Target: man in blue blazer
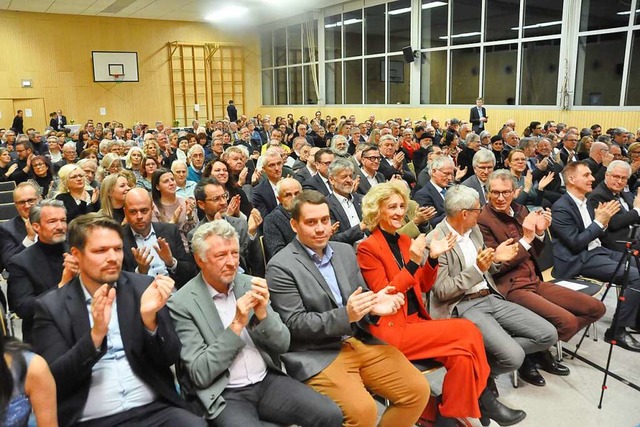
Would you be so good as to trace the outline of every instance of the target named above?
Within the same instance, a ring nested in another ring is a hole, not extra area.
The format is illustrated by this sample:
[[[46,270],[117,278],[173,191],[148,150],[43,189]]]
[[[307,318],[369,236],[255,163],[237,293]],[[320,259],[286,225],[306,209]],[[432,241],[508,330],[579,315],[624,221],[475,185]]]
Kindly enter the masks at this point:
[[[288,350],[291,334],[269,304],[269,291],[266,280],[237,273],[239,262],[239,240],[235,229],[224,220],[215,220],[204,225],[195,232],[192,241],[196,261],[202,272],[173,296],[168,305],[182,344],[181,359],[185,374],[181,381],[185,390],[191,390],[205,414],[205,418],[217,426],[247,426],[262,425],[261,421],[289,425],[319,426],[342,426],[342,413],[334,402],[282,373],[278,356]]]
[[[252,202],[254,206],[260,213],[263,219],[278,205],[275,194],[275,187],[282,177],[283,162],[279,152],[274,148],[268,148],[265,154],[262,165],[263,171],[266,175],[266,179],[264,179],[252,189]]]
[[[553,275],[559,279],[572,278],[578,275],[606,281],[612,280],[622,254],[603,247],[601,240],[612,217],[618,213],[621,207],[620,203],[615,199],[604,203],[599,203],[596,208],[587,203],[586,194],[592,191],[594,178],[588,165],[580,160],[567,165],[563,171],[567,192],[553,204],[551,229],[553,237],[554,266]],[[628,350],[640,352],[640,343],[625,328],[636,325],[636,319],[640,302],[640,275],[636,267],[632,265],[629,271],[627,286],[617,319],[617,327],[608,329],[604,336],[607,342],[615,340],[617,345]],[[620,268],[614,280],[619,284],[623,278],[624,271]]]
[[[435,228],[446,216],[444,203],[444,199],[447,189],[453,180],[455,172],[455,167],[453,161],[447,156],[438,156],[429,164],[429,174],[432,178],[421,189],[414,194],[414,200],[421,206],[430,206],[436,208],[436,214],[429,222],[431,226]]]
[[[177,393],[171,368],[179,359],[181,345],[165,305],[174,287],[174,281],[166,276],[152,277],[121,271],[123,258],[122,228],[116,221],[98,213],[91,213],[77,218],[69,224],[69,242],[72,254],[77,260],[79,275],[64,286],[39,298],[35,303],[34,349],[47,360],[57,385],[58,420],[60,426],[69,426],[84,422],[88,425],[102,427],[125,424],[140,426],[174,425],[178,426],[206,426],[205,421],[185,410],[186,404]]]

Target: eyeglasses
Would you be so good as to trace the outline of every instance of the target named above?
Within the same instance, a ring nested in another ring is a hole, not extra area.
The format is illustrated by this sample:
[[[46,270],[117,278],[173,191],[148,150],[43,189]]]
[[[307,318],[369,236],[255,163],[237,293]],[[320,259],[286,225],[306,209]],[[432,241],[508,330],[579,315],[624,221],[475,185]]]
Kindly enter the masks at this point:
[[[478,165],[478,166],[474,167],[480,170],[487,171],[493,170],[494,168],[494,166],[483,166]]]
[[[628,176],[624,176],[609,174],[607,174],[611,179],[619,181],[626,181],[628,180]]]
[[[490,195],[495,198],[502,196],[505,198],[506,198],[510,197],[513,193],[513,190],[509,190],[501,191],[492,190],[491,192],[490,190]]]
[[[21,206],[31,205],[35,204],[38,200],[38,198],[32,198],[24,200],[16,201],[15,200],[15,204]]]
[[[378,162],[382,159],[381,158],[380,156],[367,156],[362,158],[367,159],[373,162]]]
[[[220,195],[214,196],[208,199],[205,199],[205,201],[209,201],[215,203],[217,203],[221,201],[222,200],[227,200],[229,196],[229,194],[228,192],[224,192],[224,193]]]

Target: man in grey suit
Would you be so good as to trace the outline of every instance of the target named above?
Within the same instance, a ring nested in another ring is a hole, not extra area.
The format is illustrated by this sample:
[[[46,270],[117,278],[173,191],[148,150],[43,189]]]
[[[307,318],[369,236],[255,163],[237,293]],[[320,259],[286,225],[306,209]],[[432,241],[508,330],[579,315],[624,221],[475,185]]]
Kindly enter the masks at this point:
[[[383,413],[379,425],[408,426],[414,425],[428,401],[429,387],[426,380],[397,349],[374,338],[368,331],[368,324],[383,321],[384,316],[395,313],[405,301],[403,295],[388,287],[376,293],[369,291],[362,276],[352,247],[343,243],[329,241],[331,234],[330,214],[325,198],[319,192],[306,190],[299,194],[293,201],[291,226],[298,236],[269,262],[266,275],[274,308],[281,316],[291,333],[291,343],[288,352],[282,356],[288,374],[334,400],[341,408],[347,425],[373,426],[377,420],[377,407],[367,389],[390,400],[392,405]]]
[[[487,203],[486,193],[487,191],[486,186],[486,182],[489,176],[493,171],[496,163],[494,154],[489,150],[484,150],[480,149],[473,157],[472,164],[474,170],[474,174],[461,183],[464,185],[478,191],[481,208]]]
[[[279,424],[313,426],[341,426],[342,413],[335,403],[305,385],[286,376],[281,370],[278,355],[287,351],[290,341],[290,333],[269,304],[269,291],[266,280],[236,273],[239,263],[239,245],[238,234],[230,224],[223,220],[215,220],[197,228],[192,241],[196,262],[202,271],[171,298],[168,304],[182,346],[181,359],[184,370],[183,387],[194,392],[207,419],[213,426],[246,426],[263,425],[261,421]]]
[[[348,243],[353,245],[365,237],[364,231],[365,227],[361,220],[362,214],[361,208],[362,200],[362,196],[354,192],[354,166],[353,162],[344,158],[338,157],[333,161],[329,167],[329,181],[333,189],[333,193],[326,196],[330,211],[331,219],[335,226],[336,222],[339,227],[331,240]]]
[[[518,369],[521,377],[532,385],[545,386],[545,381],[531,359],[525,359],[525,355],[545,350],[555,344],[558,338],[556,328],[546,320],[520,305],[506,301],[497,288],[491,276],[501,268],[500,263],[514,258],[517,254],[519,242],[513,242],[511,238],[494,249],[485,247],[481,231],[477,225],[477,220],[481,210],[477,191],[461,185],[449,188],[445,197],[446,218],[426,237],[428,242],[435,237],[454,233],[457,237],[457,242],[453,249],[440,256],[437,277],[431,293],[431,315],[435,318],[457,317],[472,320],[482,332],[492,377]]]

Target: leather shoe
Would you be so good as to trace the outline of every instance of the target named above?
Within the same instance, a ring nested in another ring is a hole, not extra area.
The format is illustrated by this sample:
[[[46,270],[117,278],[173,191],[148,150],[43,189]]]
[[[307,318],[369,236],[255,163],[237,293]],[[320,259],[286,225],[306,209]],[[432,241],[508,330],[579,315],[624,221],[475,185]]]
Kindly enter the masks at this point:
[[[539,372],[536,367],[534,362],[530,358],[530,356],[526,356],[521,367],[518,369],[519,377],[526,382],[539,387],[546,385],[546,381]]]
[[[611,343],[612,340],[616,340],[615,345],[630,351],[640,352],[640,342],[635,339],[625,328],[620,328],[615,335],[610,327],[605,333],[604,339],[607,343]]]
[[[483,426],[487,426],[490,424],[490,420],[493,420],[501,426],[510,426],[518,423],[526,417],[525,411],[512,409],[506,406],[496,399],[492,392],[487,389],[485,389],[479,399],[479,404],[481,412],[481,416],[480,421]]]
[[[537,366],[543,370],[550,373],[561,376],[566,376],[570,374],[569,368],[557,362],[553,357],[551,353],[547,350],[548,351],[542,351],[535,354],[535,358]]]

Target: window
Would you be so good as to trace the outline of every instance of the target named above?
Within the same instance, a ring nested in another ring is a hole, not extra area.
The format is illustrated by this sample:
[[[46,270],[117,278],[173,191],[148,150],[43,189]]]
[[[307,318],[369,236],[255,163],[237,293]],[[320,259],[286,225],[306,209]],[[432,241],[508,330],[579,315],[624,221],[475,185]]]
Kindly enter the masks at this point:
[[[575,104],[580,105],[619,105],[620,99],[620,91],[622,86],[623,66],[627,32],[604,34],[579,38],[576,83]]]
[[[620,27],[628,25],[631,5],[631,1],[594,0],[582,0],[581,8],[580,27],[580,31],[586,31]]]
[[[522,44],[521,89],[521,94],[520,105],[555,105],[557,101],[557,91],[560,45],[560,39],[556,40],[531,42]]]
[[[447,40],[448,5],[445,1],[430,0],[423,0],[421,7],[421,48],[424,49],[446,46]]]
[[[342,56],[342,28],[341,15],[336,15],[325,18],[325,59],[329,60],[339,58]]]
[[[342,62],[331,62],[326,64],[325,68],[326,104],[343,104],[342,95]]]
[[[533,37],[549,35],[560,35],[562,24],[562,20],[563,0],[524,0],[526,5],[525,9],[524,30],[524,37]]]
[[[505,45],[489,46],[485,48],[484,75],[484,87],[483,94],[485,103],[499,105],[515,105],[516,96],[517,74],[517,44],[509,44]]]
[[[398,0],[387,4],[389,8],[388,15],[388,25],[389,29],[388,33],[389,37],[389,52],[395,52],[400,51],[405,47],[411,45],[411,0]]]
[[[478,96],[479,84],[479,72],[480,48],[470,48],[468,49],[457,49],[451,51],[451,75],[450,104],[475,104],[475,101]]]
[[[387,77],[388,85],[387,95],[389,104],[410,104],[410,73],[409,64],[404,61],[404,57],[401,55],[388,57]]]
[[[629,75],[626,96],[625,105],[640,105],[640,79],[636,78],[640,75],[640,31],[636,31],[633,33],[630,68],[628,75]]]
[[[363,81],[362,60],[344,61],[345,77],[345,104],[362,104],[362,83]]]
[[[452,7],[452,33],[450,39],[451,44],[467,44],[481,41],[481,24],[482,2],[475,0],[454,0]]]
[[[384,53],[385,51],[385,14],[386,7],[385,4],[365,9],[365,18],[364,22],[365,28],[365,54],[368,55]]]
[[[362,10],[358,10],[353,12],[345,13],[344,16],[342,26],[344,33],[345,57],[360,56],[362,55]]]
[[[446,85],[447,79],[446,75],[447,65],[447,50],[441,50],[422,54],[424,58],[421,68],[421,95],[420,99],[422,104],[446,104]]]
[[[370,58],[365,60],[365,80],[366,84],[365,99],[364,104],[385,104],[385,84],[386,80],[385,71],[386,66],[385,57],[377,57],[375,58]]]
[[[485,25],[485,41],[493,41],[508,40],[518,38],[519,22],[520,0],[504,0],[500,1],[487,1],[487,7]]]

